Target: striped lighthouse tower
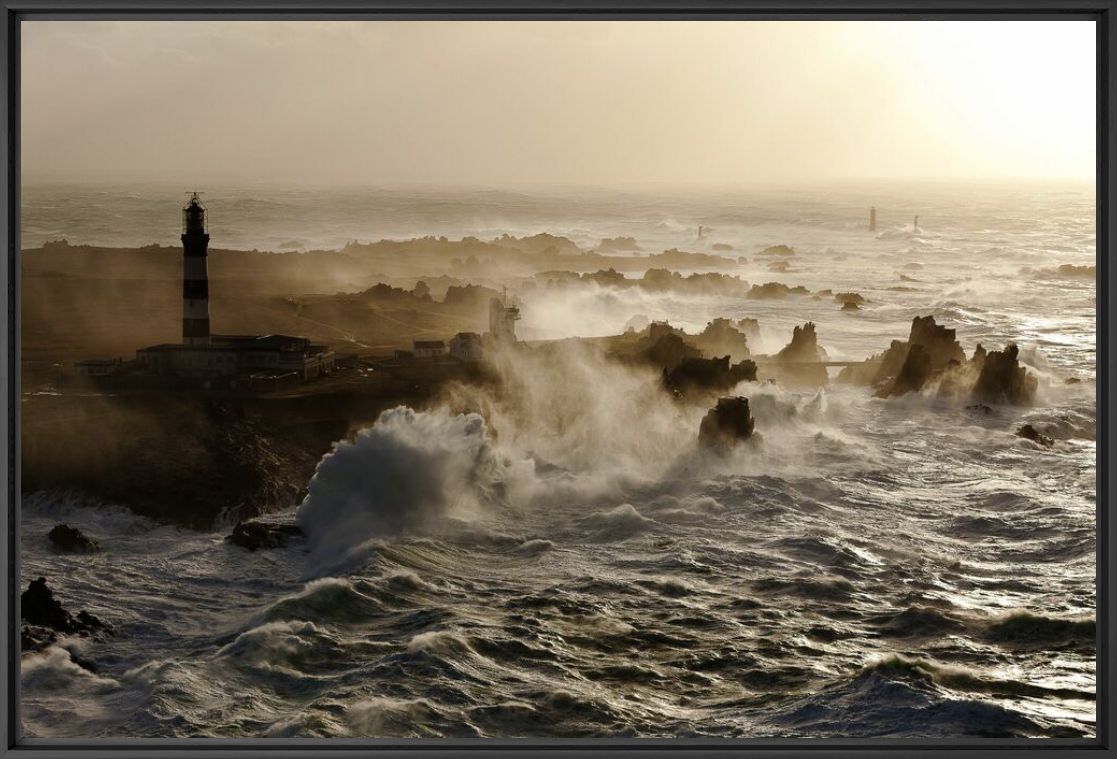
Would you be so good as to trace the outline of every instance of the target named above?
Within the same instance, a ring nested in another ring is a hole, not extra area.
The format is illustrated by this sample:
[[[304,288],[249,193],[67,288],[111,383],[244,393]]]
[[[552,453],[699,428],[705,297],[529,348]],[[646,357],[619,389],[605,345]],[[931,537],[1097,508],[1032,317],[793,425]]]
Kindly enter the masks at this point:
[[[183,210],[183,232],[181,236],[184,253],[183,303],[183,344],[188,345],[210,345],[208,293],[207,254],[209,236],[206,230],[205,208],[199,198],[199,193],[195,192]]]

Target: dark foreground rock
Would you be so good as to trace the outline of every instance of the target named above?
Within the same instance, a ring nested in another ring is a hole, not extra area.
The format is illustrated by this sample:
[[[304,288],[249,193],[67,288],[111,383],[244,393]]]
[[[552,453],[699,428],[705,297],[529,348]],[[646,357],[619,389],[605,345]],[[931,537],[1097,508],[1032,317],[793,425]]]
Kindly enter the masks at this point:
[[[58,524],[49,531],[48,537],[55,551],[65,553],[93,553],[99,551],[98,543],[85,535],[78,529],[66,524]]]
[[[298,504],[320,458],[349,431],[374,422],[381,410],[401,403],[415,406],[438,386],[436,381],[418,383],[385,377],[372,389],[277,397],[209,398],[202,394],[124,393],[115,396],[41,395],[26,400],[21,438],[23,492],[58,491],[82,493],[92,502],[117,503],[153,520],[205,531],[230,525]]]
[[[1050,447],[1054,445],[1054,440],[1050,437],[1042,433],[1030,424],[1024,424],[1016,433],[1017,436],[1031,441],[1045,447]]]
[[[727,390],[743,381],[755,381],[757,366],[752,360],[744,360],[731,365],[729,355],[718,358],[687,358],[669,371],[664,372],[664,385],[673,395],[681,396],[696,392],[719,392]]]
[[[226,539],[235,545],[254,551],[258,549],[267,549],[283,547],[292,539],[303,535],[302,531],[296,524],[288,524],[272,523],[253,520],[238,523]]]
[[[1011,343],[1002,351],[991,351],[986,354],[978,379],[973,388],[972,395],[975,400],[990,403],[1014,405],[1031,405],[1034,401],[1038,383],[1036,378],[1019,365],[1018,347]]]
[[[715,407],[709,410],[701,422],[699,432],[699,444],[707,448],[729,448],[734,446],[740,441],[751,437],[755,425],[751,413],[748,398],[739,396],[719,398]]]
[[[37,650],[56,640],[58,635],[78,635],[89,637],[112,634],[112,627],[86,611],[82,610],[75,616],[64,608],[47,585],[44,577],[30,582],[27,590],[21,594],[20,603],[21,618],[25,624],[21,631],[21,647],[25,650]]]

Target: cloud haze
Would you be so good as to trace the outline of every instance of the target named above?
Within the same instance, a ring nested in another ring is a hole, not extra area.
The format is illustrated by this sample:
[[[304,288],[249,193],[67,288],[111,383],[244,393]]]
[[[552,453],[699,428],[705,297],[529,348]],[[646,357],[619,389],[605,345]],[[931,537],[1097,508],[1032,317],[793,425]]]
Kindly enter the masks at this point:
[[[1093,178],[1095,156],[1095,34],[1093,22],[274,22],[35,21],[23,23],[23,172],[28,180],[139,180],[476,185],[729,185],[862,178]]]

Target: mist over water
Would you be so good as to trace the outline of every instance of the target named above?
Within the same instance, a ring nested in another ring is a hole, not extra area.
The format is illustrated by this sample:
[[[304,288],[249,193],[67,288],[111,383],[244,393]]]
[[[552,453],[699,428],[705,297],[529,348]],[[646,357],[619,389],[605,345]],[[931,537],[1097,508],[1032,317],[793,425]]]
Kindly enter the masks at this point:
[[[104,642],[69,641],[23,658],[23,717],[27,735],[396,736],[1081,736],[1095,733],[1096,286],[1091,279],[1057,276],[1058,265],[1095,263],[1094,195],[1078,187],[908,186],[721,195],[437,193],[370,191],[216,191],[210,197],[214,246],[264,249],[337,247],[352,239],[554,233],[588,247],[607,237],[634,236],[645,254],[672,248],[716,253],[733,260],[723,271],[746,280],[860,292],[869,302],[857,313],[842,312],[830,297],[769,300],[655,293],[590,285],[523,296],[521,336],[540,338],[617,334],[637,315],[699,330],[713,317],[757,318],[762,332],[753,352],[774,352],[789,341],[792,327],[812,320],[831,359],[862,359],[907,336],[913,316],[929,314],[957,332],[966,353],[1015,341],[1040,383],[1037,405],[980,413],[930,394],[878,400],[865,388],[836,384],[812,393],[746,383],[757,436],[726,458],[702,454],[695,443],[703,408],[671,403],[653,370],[621,366],[581,343],[496,361],[504,391],[453,385],[430,410],[393,409],[322,459],[302,506],[282,516],[301,525],[308,536],[285,549],[248,553],[212,535],[159,526],[115,507],[36,495],[23,503],[23,577],[56,577],[61,598],[116,624],[118,635]],[[178,221],[172,190],[26,188],[24,246],[59,237],[106,245],[173,244]],[[106,549],[91,556],[53,555],[43,535],[59,520],[78,526]],[[1050,427],[1057,444],[1045,450],[1013,433],[1025,421]],[[759,250],[780,243],[796,248],[787,272],[773,272]],[[866,230],[868,205],[878,206],[878,232]],[[96,662],[96,674],[76,665],[74,656]]]

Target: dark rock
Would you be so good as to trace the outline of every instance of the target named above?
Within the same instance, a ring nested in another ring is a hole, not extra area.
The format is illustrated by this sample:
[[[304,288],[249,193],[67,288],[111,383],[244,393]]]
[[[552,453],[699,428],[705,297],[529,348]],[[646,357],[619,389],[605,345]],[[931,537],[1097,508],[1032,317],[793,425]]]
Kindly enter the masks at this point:
[[[644,354],[645,361],[661,369],[672,369],[686,359],[700,356],[700,350],[686,343],[680,335],[673,333],[669,333],[660,336]]]
[[[802,286],[791,287],[785,284],[777,282],[769,282],[762,285],[753,285],[748,292],[747,297],[753,299],[782,299],[792,295],[809,295],[810,291],[806,288]]]
[[[966,407],[967,410],[982,414],[988,416],[994,415],[994,409],[986,404],[973,404]]]
[[[78,529],[65,524],[58,524],[49,531],[48,536],[55,551],[69,553],[91,553],[99,551],[99,547],[96,541],[87,537]]]
[[[41,577],[30,582],[27,590],[21,594],[20,603],[21,618],[26,623],[21,631],[21,647],[32,649],[40,648],[54,641],[59,634],[70,635],[94,636],[112,633],[112,627],[86,611],[80,611],[76,617],[66,610],[54,596],[45,579]]]
[[[960,364],[965,361],[965,354],[956,337],[956,330],[937,325],[933,316],[914,317],[908,341],[910,345],[921,345],[929,357],[932,373],[938,373],[946,369],[952,361]]]
[[[855,301],[850,300],[843,302],[841,309],[843,311],[859,311],[860,309],[859,305]]]
[[[1016,433],[1017,436],[1031,441],[1045,447],[1050,447],[1054,445],[1054,440],[1050,437],[1040,432],[1032,424],[1025,424]]]
[[[843,304],[851,302],[858,306],[863,305],[868,301],[860,294],[855,292],[844,292],[842,293],[837,293],[833,296],[835,301]]]
[[[735,446],[738,441],[748,439],[754,431],[754,421],[751,415],[748,398],[739,396],[719,398],[715,407],[709,410],[700,423],[699,442],[701,446],[723,448]]]
[[[1079,384],[1082,380],[1077,377],[1068,377],[1065,381],[1065,385]]]
[[[253,520],[238,523],[226,539],[234,544],[252,551],[263,548],[277,548],[285,546],[293,537],[300,537],[304,534],[296,524],[283,524],[258,521]]]
[[[907,356],[901,369],[894,379],[876,393],[877,397],[887,398],[920,391],[933,375],[931,356],[924,346],[919,344],[914,344],[909,347]]]
[[[664,370],[664,385],[674,395],[683,395],[696,391],[707,391],[718,392],[726,390],[743,381],[755,381],[757,366],[752,360],[744,360],[731,366],[729,355],[718,358],[688,358],[669,371]]]
[[[1018,363],[1018,347],[1010,342],[1004,351],[991,351],[986,356],[979,376],[971,394],[975,400],[991,403],[1015,405],[1030,405],[1034,400],[1038,384],[1037,379]]]
[[[827,358],[826,352],[818,345],[816,328],[813,322],[808,322],[801,327],[797,325],[793,331],[791,342],[777,353],[773,364],[769,364],[766,368],[780,384],[792,386],[821,387],[827,385],[828,377],[826,367],[822,364]]]
[[[693,340],[694,344],[706,354],[716,356],[728,354],[732,360],[739,361],[750,357],[750,351],[746,335],[735,326],[731,320],[723,318],[716,318],[709,322],[703,332],[696,336]]]

